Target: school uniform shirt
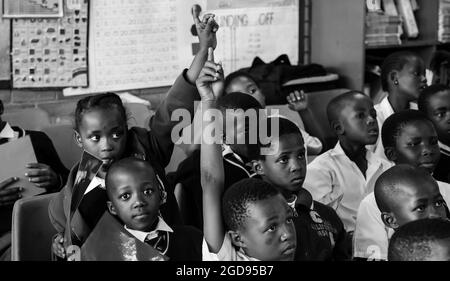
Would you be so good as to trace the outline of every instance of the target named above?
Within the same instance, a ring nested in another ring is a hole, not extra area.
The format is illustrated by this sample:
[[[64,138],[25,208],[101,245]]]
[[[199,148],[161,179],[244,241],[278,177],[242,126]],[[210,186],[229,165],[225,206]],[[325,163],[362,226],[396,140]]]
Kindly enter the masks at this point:
[[[69,171],[62,163],[51,140],[45,133],[38,131],[33,131],[25,130],[19,127],[13,126],[6,122],[4,127],[0,133],[0,145],[9,142],[16,140],[29,134],[37,162],[40,163],[45,164],[51,167],[54,172],[59,176],[60,185],[58,186],[47,189],[42,189],[42,193],[59,191],[66,182]],[[13,206],[0,207],[0,235],[11,230],[11,222]]]
[[[375,182],[379,175],[391,167],[393,164],[378,157],[369,151],[366,152],[367,166],[366,175],[363,174],[354,162],[350,160],[338,142],[335,147],[315,158],[307,167],[307,171],[303,187],[311,193],[314,200],[333,208],[341,219],[347,232],[351,232],[355,230],[356,217],[359,205],[363,198],[373,191]]]
[[[80,213],[84,219],[89,228],[93,229],[97,223],[101,218],[107,209],[107,202],[108,200],[106,192],[105,184],[105,180],[95,176],[87,187],[83,197],[78,208]]]
[[[157,224],[154,230],[147,232],[131,229],[126,226],[124,226],[127,231],[142,242],[146,243],[146,239],[151,239],[157,237],[162,231],[166,236],[166,246],[160,253],[168,257],[170,261],[200,261],[203,259],[202,255],[203,235],[199,230],[189,226],[174,226],[173,228],[168,225],[160,215]]]
[[[354,233],[353,243],[353,250],[354,248],[353,256],[359,258],[382,260],[387,260],[388,248],[389,241],[394,232],[394,229],[387,227],[383,222],[381,218],[381,212],[376,203],[374,194],[373,192],[362,200],[358,212],[356,225],[356,229]],[[447,204],[450,203],[450,184],[438,181],[437,182],[442,196]]]
[[[389,161],[386,156],[384,152],[384,147],[382,143],[381,136],[382,125],[383,125],[386,119],[390,116],[395,113],[393,108],[388,99],[387,93],[386,96],[382,99],[380,103],[373,106],[377,114],[377,119],[379,130],[379,135],[377,141],[374,145],[368,145],[365,147],[379,157],[385,159],[383,160]],[[416,103],[410,103],[408,108],[417,110],[418,108]]]
[[[440,159],[433,173],[433,177],[437,180],[445,182],[450,183],[450,147],[440,142],[439,141],[440,153]]]
[[[200,175],[201,175],[200,166],[200,150],[196,150],[191,155],[181,162],[172,180],[172,186],[174,186],[178,183],[181,183],[183,187],[187,205],[184,223],[190,225],[197,227],[199,229],[203,229],[203,218],[202,191]],[[225,177],[224,186],[224,191],[233,184],[243,179],[252,177],[254,173],[252,172],[250,167],[245,164],[243,159],[237,154],[232,151],[231,147],[224,144],[222,154]]]
[[[293,221],[295,226],[297,239],[297,246],[295,260],[300,261],[315,261],[338,260],[350,260],[351,256],[351,244],[342,222],[333,209],[310,198],[301,201],[296,199],[292,202],[288,203],[290,207],[294,209],[295,213]]]
[[[257,259],[249,256],[244,252],[242,248],[238,248],[233,245],[231,241],[231,238],[228,233],[225,233],[224,240],[220,249],[217,253],[210,252],[206,240],[203,240],[202,249],[203,260],[206,261],[260,261]]]

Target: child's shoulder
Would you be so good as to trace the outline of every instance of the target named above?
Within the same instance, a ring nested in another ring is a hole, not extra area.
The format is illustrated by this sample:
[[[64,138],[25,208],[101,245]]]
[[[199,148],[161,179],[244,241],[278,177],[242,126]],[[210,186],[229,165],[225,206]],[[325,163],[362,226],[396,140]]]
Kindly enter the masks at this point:
[[[329,206],[328,206],[317,201],[314,201],[314,203],[313,210],[317,212],[320,216],[320,217],[333,224],[342,224],[341,220],[334,209]]]

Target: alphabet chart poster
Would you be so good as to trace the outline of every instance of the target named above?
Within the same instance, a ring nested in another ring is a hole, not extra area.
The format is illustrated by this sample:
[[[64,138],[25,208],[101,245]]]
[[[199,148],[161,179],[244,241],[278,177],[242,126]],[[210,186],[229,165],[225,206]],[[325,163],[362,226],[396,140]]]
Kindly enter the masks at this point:
[[[96,0],[90,2],[89,53],[89,88],[66,88],[63,92],[65,96],[110,91],[118,91],[171,85],[184,68],[188,68],[198,47],[198,37],[192,34],[193,19],[191,13],[191,5],[198,4],[202,7],[201,15],[210,12],[216,14],[216,20],[220,26],[217,34],[218,44],[215,54],[217,60],[222,60],[226,73],[249,66],[256,55],[268,62],[285,53],[293,63],[298,61],[299,28],[298,23],[299,9],[298,0],[154,0],[150,1],[128,0]]]
[[[62,18],[54,19],[48,18],[12,19],[12,63],[13,87],[18,88],[49,87],[88,86],[88,59],[87,55],[88,25],[88,0],[65,0],[64,15]]]

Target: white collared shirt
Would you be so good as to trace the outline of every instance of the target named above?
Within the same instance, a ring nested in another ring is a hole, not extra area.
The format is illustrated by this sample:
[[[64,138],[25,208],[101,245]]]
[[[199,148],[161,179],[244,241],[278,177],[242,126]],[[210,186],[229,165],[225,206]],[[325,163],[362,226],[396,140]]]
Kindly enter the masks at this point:
[[[19,133],[14,131],[10,125],[7,121],[3,129],[0,133],[0,139],[2,138],[6,138],[10,141],[14,139],[17,139],[19,135]]]
[[[205,239],[203,240],[202,249],[202,253],[203,261],[260,261],[257,259],[249,256],[245,254],[245,253],[242,249],[238,249],[232,244],[231,239],[228,233],[225,233],[224,240],[220,249],[218,253],[210,253],[207,243]]]
[[[353,253],[354,257],[380,259],[387,260],[389,240],[395,231],[391,228],[388,228],[383,222],[381,218],[381,212],[376,203],[374,193],[372,192],[362,200],[358,211],[355,230],[353,240]],[[440,192],[448,206],[450,202],[450,184],[443,182],[437,181]]]
[[[349,159],[338,142],[335,148],[331,149],[315,158],[307,167],[307,171],[305,181],[303,187],[310,192],[314,200],[320,202],[333,208],[341,219],[345,227],[346,231],[354,231],[355,227],[357,211],[361,200],[371,192],[373,192],[375,182],[379,175],[388,169],[393,166],[393,164],[378,157],[369,151],[366,152],[367,165],[366,176],[364,176],[356,164]]]
[[[379,130],[379,135],[376,143],[372,145],[368,145],[365,147],[379,157],[385,159],[383,160],[389,161],[386,156],[384,152],[384,147],[382,143],[381,136],[382,125],[383,125],[386,119],[390,116],[395,113],[393,108],[388,99],[387,95],[377,104],[373,106],[376,111],[377,115],[377,119]],[[417,104],[412,102],[408,105],[410,109],[418,109]]]
[[[99,177],[95,176],[90,183],[86,189],[84,193],[84,195],[91,191],[98,186],[99,186],[103,189],[105,189],[105,180]]]
[[[450,147],[446,145],[439,141],[438,143],[440,150],[441,154],[443,154],[447,156],[450,156]]]
[[[158,222],[154,230],[147,232],[136,230],[135,230],[128,228],[125,224],[125,229],[131,234],[139,240],[145,243],[145,240],[148,236],[150,240],[151,239],[158,236],[158,231],[173,232],[172,228],[168,225],[167,224],[162,217],[158,216]]]

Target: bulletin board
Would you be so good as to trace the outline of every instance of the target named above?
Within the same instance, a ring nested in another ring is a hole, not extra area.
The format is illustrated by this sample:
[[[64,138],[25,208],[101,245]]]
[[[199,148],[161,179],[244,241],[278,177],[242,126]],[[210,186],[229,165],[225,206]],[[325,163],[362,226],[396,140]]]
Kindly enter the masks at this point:
[[[268,62],[283,54],[287,54],[292,62],[298,62],[299,44],[299,0],[154,0],[150,1],[128,0],[90,0],[89,27],[89,87],[70,87],[63,90],[65,96],[110,91],[116,91],[166,86],[171,85],[184,68],[188,68],[193,59],[194,47],[198,42],[198,38],[191,33],[192,23],[191,8],[193,4],[199,4],[202,8],[202,13],[213,12],[220,27],[217,33],[218,45],[215,53],[216,59],[222,61],[226,74],[251,64],[256,55]]]
[[[64,13],[61,18],[11,18],[12,24],[11,42],[12,82],[14,88],[36,88],[88,86],[88,15],[89,9],[88,0],[65,0]],[[25,2],[29,2],[41,4],[58,1],[45,1],[21,0]]]

